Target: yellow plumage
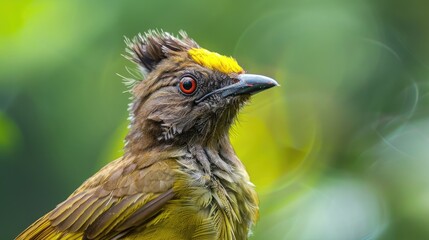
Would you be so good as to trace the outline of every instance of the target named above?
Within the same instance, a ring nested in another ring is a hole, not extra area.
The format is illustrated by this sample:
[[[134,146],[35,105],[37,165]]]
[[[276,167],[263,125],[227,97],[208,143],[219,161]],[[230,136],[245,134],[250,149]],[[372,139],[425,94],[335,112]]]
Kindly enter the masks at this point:
[[[215,52],[209,51],[203,48],[193,48],[188,51],[189,56],[197,63],[207,68],[229,74],[230,73],[240,73],[244,72],[244,71],[234,58],[221,55]]]

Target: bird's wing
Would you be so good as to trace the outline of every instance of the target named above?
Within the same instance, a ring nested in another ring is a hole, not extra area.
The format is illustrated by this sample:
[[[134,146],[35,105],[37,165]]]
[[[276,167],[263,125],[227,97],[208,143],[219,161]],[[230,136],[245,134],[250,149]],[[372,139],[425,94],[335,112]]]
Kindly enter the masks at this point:
[[[154,216],[174,195],[172,190],[174,179],[174,172],[176,161],[171,159],[156,162],[148,166],[142,167],[138,164],[118,160],[108,165],[87,181],[66,200],[50,212],[38,220],[17,237],[16,240],[43,239],[114,239],[124,235],[134,227],[143,225],[149,218]]]

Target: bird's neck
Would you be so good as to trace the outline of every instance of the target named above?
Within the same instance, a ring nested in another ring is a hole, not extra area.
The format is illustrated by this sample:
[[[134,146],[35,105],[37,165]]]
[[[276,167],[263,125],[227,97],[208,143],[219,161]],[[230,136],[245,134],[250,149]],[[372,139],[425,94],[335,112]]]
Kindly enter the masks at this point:
[[[242,164],[236,155],[230,142],[228,135],[224,135],[222,139],[218,139],[218,141],[208,145],[206,144],[202,144],[188,145],[187,151],[198,164],[201,168],[206,174],[211,175],[213,171],[219,171],[229,173],[234,172],[237,168],[241,168]]]
[[[179,150],[193,146],[198,146],[204,149],[210,149],[215,151],[219,151],[223,149],[232,150],[232,147],[229,138],[229,130],[233,120],[231,119],[225,120],[218,126],[213,127],[215,124],[202,124],[205,125],[209,125],[209,127],[202,127],[196,126],[184,132],[178,132],[172,131],[172,134],[165,134],[165,130],[163,124],[143,117],[135,118],[131,115],[130,119],[129,132],[125,139],[125,155],[141,155],[142,153],[156,149],[164,151],[175,150]],[[165,137],[167,135],[170,137]]]
[[[221,132],[219,131],[215,134],[200,134],[196,133],[188,134],[185,133],[181,136],[177,136],[177,139],[165,139],[159,138],[159,135],[157,131],[152,129],[150,125],[142,123],[140,124],[135,122],[129,125],[129,130],[130,130],[125,139],[125,155],[130,155],[135,156],[142,155],[146,152],[151,151],[190,151],[197,148],[209,152],[221,152],[230,155],[235,155],[234,151],[230,142],[228,128]],[[203,138],[202,135],[206,135]]]

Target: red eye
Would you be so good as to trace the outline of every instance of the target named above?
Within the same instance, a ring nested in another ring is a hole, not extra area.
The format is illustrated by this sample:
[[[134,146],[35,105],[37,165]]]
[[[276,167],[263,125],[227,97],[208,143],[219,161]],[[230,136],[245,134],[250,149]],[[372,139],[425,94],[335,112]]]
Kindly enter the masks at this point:
[[[186,76],[182,78],[179,84],[179,87],[182,93],[189,95],[195,92],[196,88],[197,88],[197,84],[196,80],[188,76]]]

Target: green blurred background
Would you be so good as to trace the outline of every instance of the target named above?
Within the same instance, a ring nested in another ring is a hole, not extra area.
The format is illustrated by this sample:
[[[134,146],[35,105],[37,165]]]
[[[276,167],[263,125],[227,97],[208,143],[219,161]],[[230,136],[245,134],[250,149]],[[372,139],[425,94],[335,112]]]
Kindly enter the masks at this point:
[[[62,201],[82,182],[109,161],[121,155],[122,139],[126,131],[128,94],[118,74],[130,76],[124,66],[134,66],[120,55],[124,53],[123,36],[131,37],[140,32],[156,28],[175,33],[184,28],[202,47],[235,57],[248,72],[268,75],[278,80],[282,86],[257,95],[249,106],[245,108],[232,132],[232,140],[239,156],[244,162],[261,197],[261,216],[252,239],[317,239],[321,240],[370,239],[429,239],[429,25],[428,2],[394,0],[364,1],[339,0],[201,1],[90,1],[78,0],[58,1],[38,0],[0,1],[0,227],[2,239],[11,239],[32,222]]]

